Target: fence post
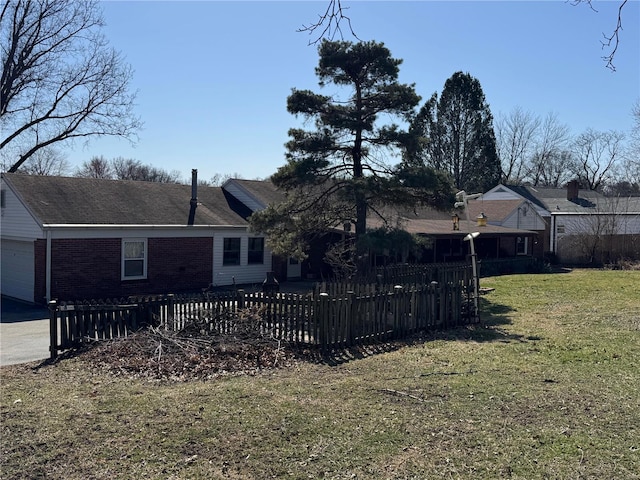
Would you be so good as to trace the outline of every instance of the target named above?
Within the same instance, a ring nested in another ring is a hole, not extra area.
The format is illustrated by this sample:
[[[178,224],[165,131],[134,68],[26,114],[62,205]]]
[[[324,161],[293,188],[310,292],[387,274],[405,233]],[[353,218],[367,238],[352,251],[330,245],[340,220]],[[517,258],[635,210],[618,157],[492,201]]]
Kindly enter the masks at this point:
[[[57,358],[57,339],[58,335],[57,330],[57,303],[54,299],[48,302],[50,325],[50,357],[53,361],[53,359]]]
[[[328,350],[329,336],[329,294],[322,292],[319,296],[320,300],[319,305],[319,311],[317,316],[319,323],[319,341],[322,351],[325,352]]]
[[[238,289],[237,292],[238,296],[238,300],[237,305],[239,310],[244,309],[245,307],[245,290],[243,289]]]
[[[405,321],[403,313],[404,308],[403,301],[403,294],[402,296],[403,289],[402,285],[395,285],[393,298],[394,298],[394,327],[393,338],[403,338],[405,334],[405,328],[404,321]]]
[[[174,314],[175,298],[174,294],[167,294],[167,319],[165,323],[165,329],[168,329],[169,324],[171,324],[171,330],[174,331],[176,330],[176,326],[174,323]]]
[[[429,294],[429,298],[430,306],[429,304],[430,312],[430,320],[429,327],[434,328],[437,324],[437,317],[439,309],[438,306],[438,282],[432,281],[430,284]]]

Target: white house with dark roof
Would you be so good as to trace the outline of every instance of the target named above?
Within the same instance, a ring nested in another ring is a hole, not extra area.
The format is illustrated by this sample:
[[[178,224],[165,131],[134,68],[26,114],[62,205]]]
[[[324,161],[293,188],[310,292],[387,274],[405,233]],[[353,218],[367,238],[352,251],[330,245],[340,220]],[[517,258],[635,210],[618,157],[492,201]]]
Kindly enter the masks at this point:
[[[1,294],[31,302],[42,303],[53,298],[64,300],[115,297],[142,294],[194,291],[210,286],[261,283],[272,268],[272,256],[263,236],[249,232],[246,217],[247,207],[221,188],[145,182],[11,174],[2,174],[1,241]]]
[[[556,255],[559,261],[569,263],[582,263],[594,261],[604,262],[626,257],[638,259],[640,255],[640,197],[607,197],[598,192],[579,189],[578,182],[572,181],[564,188],[500,185],[496,186],[482,196],[482,202],[525,202],[545,223],[545,231],[542,237],[545,251]],[[511,218],[523,219],[522,211],[512,210]],[[473,208],[479,208],[481,201],[476,200]],[[528,224],[525,228],[537,229]]]

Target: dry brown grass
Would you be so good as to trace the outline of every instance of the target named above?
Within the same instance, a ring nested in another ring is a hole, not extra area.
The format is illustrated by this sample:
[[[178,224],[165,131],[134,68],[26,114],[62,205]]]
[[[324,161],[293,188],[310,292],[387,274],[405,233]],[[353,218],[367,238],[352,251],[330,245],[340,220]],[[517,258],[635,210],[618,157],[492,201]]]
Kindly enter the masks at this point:
[[[322,362],[292,362],[288,368],[263,370],[251,376],[223,376],[207,381],[178,382],[107,373],[85,354],[50,365],[2,367],[0,462],[2,479],[43,478],[63,479],[144,478],[183,479],[235,478],[240,479],[287,478],[521,478],[640,479],[640,272],[580,270],[565,274],[508,276],[483,279],[483,286],[496,288],[481,302],[486,326],[431,333],[406,345],[386,345],[341,353]]]

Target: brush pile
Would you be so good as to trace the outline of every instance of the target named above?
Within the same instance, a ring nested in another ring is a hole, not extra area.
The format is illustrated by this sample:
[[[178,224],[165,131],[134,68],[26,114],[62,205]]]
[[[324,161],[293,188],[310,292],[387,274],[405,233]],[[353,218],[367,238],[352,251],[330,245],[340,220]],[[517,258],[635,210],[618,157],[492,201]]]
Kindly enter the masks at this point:
[[[264,370],[289,366],[295,361],[296,354],[287,344],[274,338],[261,321],[260,310],[246,310],[236,313],[221,313],[213,320],[208,312],[203,312],[186,321],[180,330],[173,330],[162,327],[151,327],[137,332],[125,338],[97,342],[83,356],[99,368],[115,374],[129,377],[181,381],[197,379],[203,380],[228,375],[255,374]],[[214,330],[211,325],[225,324],[224,333]]]

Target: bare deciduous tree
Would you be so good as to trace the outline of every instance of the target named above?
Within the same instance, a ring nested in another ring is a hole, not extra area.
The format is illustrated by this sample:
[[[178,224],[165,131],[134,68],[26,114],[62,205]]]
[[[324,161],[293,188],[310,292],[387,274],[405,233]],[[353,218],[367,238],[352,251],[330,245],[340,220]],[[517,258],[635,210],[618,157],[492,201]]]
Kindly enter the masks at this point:
[[[532,155],[535,142],[541,123],[540,118],[520,107],[516,107],[507,115],[500,115],[495,124],[497,148],[502,166],[502,182],[509,184],[519,184],[523,181],[527,171],[527,162]]]
[[[341,24],[347,22],[351,35],[358,38],[353,29],[350,17],[347,17],[344,12],[349,8],[342,5],[342,0],[328,0],[327,8],[323,14],[319,14],[317,20],[308,25],[304,25],[297,31],[302,32],[306,32],[312,35],[319,31],[314,40],[308,43],[313,44],[317,43],[323,38],[333,39],[338,34],[342,37],[342,29]],[[629,0],[620,0],[619,4],[616,24],[611,33],[603,33],[603,39],[601,40],[602,48],[609,52],[601,58],[605,61],[606,68],[615,71],[614,59],[620,44],[620,35],[623,29],[622,22],[622,11]],[[572,5],[586,4],[595,12],[597,12],[593,5],[593,0],[569,0]]]
[[[573,148],[575,161],[575,173],[578,177],[582,185],[591,190],[599,190],[612,178],[623,147],[624,133],[613,131],[604,132],[588,129],[576,138]]]
[[[296,31],[301,32],[306,32],[310,35],[315,35],[314,39],[309,41],[309,44],[316,44],[324,38],[332,40],[338,35],[343,39],[343,33],[341,24],[347,23],[350,32],[352,36],[359,40],[352,27],[350,18],[345,15],[345,11],[349,8],[342,5],[342,0],[329,0],[324,14],[319,14],[317,20],[301,27]]]
[[[75,176],[82,177],[122,180],[131,180],[164,183],[182,183],[181,173],[177,170],[169,171],[149,165],[146,165],[137,160],[118,157],[108,161],[104,156],[94,156],[89,161],[85,161],[75,172]]]
[[[181,173],[177,170],[169,171],[148,165],[143,164],[139,161],[134,159],[126,159],[122,157],[118,157],[111,160],[110,164],[113,174],[112,178],[120,180],[130,180],[145,181],[163,183],[181,183]]]
[[[539,127],[537,137],[533,151],[528,163],[528,170],[526,176],[526,180],[535,186],[558,186],[570,179],[571,171],[568,163],[569,159],[566,154],[571,139],[569,127],[565,124],[560,123],[555,113],[549,113]],[[552,176],[548,174],[554,172]]]
[[[620,42],[620,35],[623,29],[622,22],[622,11],[629,0],[621,0],[619,4],[616,24],[611,33],[603,33],[603,38],[601,41],[602,48],[609,52],[601,58],[606,62],[606,67],[613,71],[616,71],[614,61]],[[597,12],[593,5],[593,0],[571,0],[571,2],[574,6],[580,4],[587,4],[593,11]]]
[[[217,173],[212,176],[210,182],[205,182],[209,185],[218,187],[223,185],[227,180],[232,179],[242,179],[242,176],[236,172],[232,174],[225,174]]]
[[[628,147],[623,164],[623,181],[629,182],[639,188],[640,188],[640,98],[637,98],[633,106],[631,113],[633,119],[633,123],[629,139]]]
[[[142,123],[133,113],[135,95],[128,93],[132,70],[117,51],[111,48],[101,31],[103,22],[98,0],[10,0],[0,7],[0,41],[2,72],[0,79],[0,150],[4,159],[12,158],[10,172],[16,171],[26,160],[40,150],[53,144],[81,139],[86,140],[96,136],[119,136],[133,141]]]
[[[75,172],[75,176],[80,177],[107,179],[113,179],[113,171],[110,163],[104,156],[94,156],[89,161],[85,161]]]
[[[41,149],[36,152],[23,164],[19,170],[21,172],[32,175],[55,176],[62,176],[69,172],[69,163],[61,152],[50,146],[49,147]]]

